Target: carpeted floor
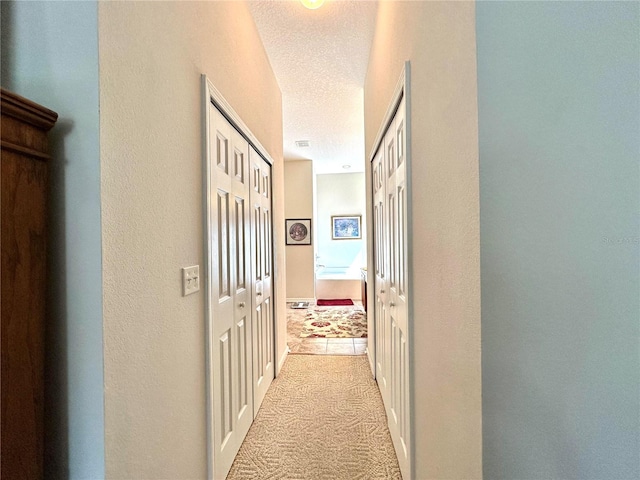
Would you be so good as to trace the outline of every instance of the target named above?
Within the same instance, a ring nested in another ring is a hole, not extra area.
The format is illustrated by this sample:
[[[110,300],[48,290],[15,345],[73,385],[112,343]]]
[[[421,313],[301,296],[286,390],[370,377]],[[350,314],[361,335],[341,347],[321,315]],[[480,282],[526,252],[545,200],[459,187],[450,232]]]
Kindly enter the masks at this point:
[[[310,480],[402,479],[388,429],[384,408],[377,385],[372,378],[366,356],[341,356],[289,355],[279,376],[275,379],[233,464],[227,480],[265,479]]]

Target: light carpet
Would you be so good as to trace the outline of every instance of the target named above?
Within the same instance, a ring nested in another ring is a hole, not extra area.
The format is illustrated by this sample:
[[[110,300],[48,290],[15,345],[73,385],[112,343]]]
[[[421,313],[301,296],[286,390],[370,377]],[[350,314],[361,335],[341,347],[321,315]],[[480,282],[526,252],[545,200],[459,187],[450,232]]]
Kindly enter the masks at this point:
[[[367,358],[363,356],[329,356],[297,355],[288,357],[279,376],[274,380],[230,470],[227,480],[266,479],[311,480],[402,479],[389,432],[384,408],[377,385],[372,378]]]

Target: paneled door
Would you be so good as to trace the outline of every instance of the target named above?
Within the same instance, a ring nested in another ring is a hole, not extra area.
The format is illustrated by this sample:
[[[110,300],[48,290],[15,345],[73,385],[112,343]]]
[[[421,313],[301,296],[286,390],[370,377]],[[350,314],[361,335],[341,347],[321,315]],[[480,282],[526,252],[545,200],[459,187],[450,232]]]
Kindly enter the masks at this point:
[[[209,144],[211,161],[210,184],[210,217],[211,252],[210,256],[211,336],[210,340],[212,353],[210,379],[213,416],[214,478],[225,478],[240,446],[253,420],[252,348],[251,343],[251,312],[250,229],[249,206],[250,184],[248,154],[248,143],[214,106],[210,104]]]
[[[204,142],[205,168],[205,235],[207,359],[208,479],[225,479],[275,374],[275,322],[273,292],[272,166],[267,152],[209,80],[203,75],[206,138]]]
[[[251,225],[251,244],[252,282],[254,286],[251,317],[252,325],[254,416],[258,411],[266,392],[274,377],[274,326],[272,289],[273,277],[272,250],[272,214],[271,167],[251,146],[249,151],[250,161],[251,191],[250,195],[252,220]]]
[[[386,193],[387,187],[387,176],[385,166],[385,157],[383,149],[379,149],[372,162],[372,182],[374,199],[373,206],[374,230],[374,268],[375,280],[374,284],[375,300],[374,310],[375,328],[375,372],[381,393],[387,405],[388,397],[389,388],[387,378],[388,364],[388,342],[389,332],[387,289],[388,252],[389,248]]]
[[[385,406],[390,432],[404,478],[410,478],[410,371],[408,342],[409,336],[408,313],[408,288],[407,185],[407,143],[405,97],[401,95],[392,106],[386,128],[380,136],[377,150],[371,161],[373,208],[373,238],[375,282],[374,288],[375,296],[374,321],[375,333],[375,374]]]
[[[407,211],[405,145],[405,111],[403,99],[384,138],[387,173],[387,188],[386,193],[388,213],[389,246],[387,250],[389,255],[388,302],[389,311],[387,329],[389,368],[389,375],[387,411],[389,424],[399,461],[408,459],[408,450],[407,443],[409,395],[408,384],[408,353],[407,349],[408,327],[407,321],[408,313],[406,290],[407,276],[406,240],[407,223]]]

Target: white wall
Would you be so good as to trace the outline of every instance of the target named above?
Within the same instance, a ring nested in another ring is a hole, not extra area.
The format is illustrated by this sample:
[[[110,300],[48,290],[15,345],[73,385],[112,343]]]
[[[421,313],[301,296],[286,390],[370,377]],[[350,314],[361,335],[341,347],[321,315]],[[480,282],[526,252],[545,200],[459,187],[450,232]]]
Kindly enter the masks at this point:
[[[60,118],[50,133],[52,159],[49,163],[48,301],[45,390],[45,475],[49,478],[87,479],[104,477],[103,357],[102,338],[102,283],[99,138],[98,9],[96,2],[4,2],[0,2],[2,42],[1,47],[2,86],[57,112]]]
[[[369,154],[404,63],[411,60],[411,153],[412,157],[411,198],[413,209],[411,219],[413,254],[412,273],[412,363],[415,367],[413,398],[414,412],[413,418],[415,479],[478,479],[482,476],[479,220],[475,7],[473,2],[385,2],[380,3],[365,86],[365,148]],[[367,188],[370,192],[370,165],[367,160]]]
[[[484,478],[640,479],[640,216],[639,154],[640,150],[640,8],[639,2],[479,2],[477,6],[482,278]]]
[[[357,269],[366,266],[366,220],[365,216],[366,202],[364,173],[347,173],[345,174],[326,174],[316,175],[316,196],[317,206],[315,238],[316,242],[316,252],[319,256],[317,262],[328,267],[347,267],[352,266]],[[362,215],[362,239],[356,240],[333,240],[331,215]]]
[[[284,163],[285,172],[284,177],[285,217],[289,219],[311,219],[312,239],[312,245],[292,245],[286,246],[286,297],[291,300],[300,299],[314,299],[314,251],[313,238],[316,225],[313,205],[314,193],[313,163],[308,160],[289,160]]]
[[[276,286],[278,312],[284,312],[282,123],[281,94],[245,2],[101,2],[99,12],[104,301],[106,478],[205,478],[206,472],[205,346],[204,293],[181,297],[180,267],[195,264],[203,265],[203,221],[201,99],[200,75],[205,72],[274,159]],[[279,329],[277,351],[281,355],[286,349],[286,330]]]

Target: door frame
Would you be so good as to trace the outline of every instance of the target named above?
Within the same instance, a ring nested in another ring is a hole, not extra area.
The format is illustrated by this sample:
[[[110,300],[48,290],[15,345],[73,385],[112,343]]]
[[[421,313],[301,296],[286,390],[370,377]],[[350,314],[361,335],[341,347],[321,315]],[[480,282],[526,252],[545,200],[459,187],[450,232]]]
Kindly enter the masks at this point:
[[[415,393],[414,389],[415,367],[412,360],[415,342],[414,338],[413,255],[413,241],[412,162],[412,139],[410,61],[405,61],[391,98],[367,159],[366,179],[368,216],[372,221],[367,222],[367,281],[368,343],[367,354],[373,378],[376,378],[376,349],[375,310],[375,278],[373,217],[374,194],[371,165],[384,140],[386,132],[393,120],[403,97],[405,101],[405,127],[406,133],[405,166],[407,203],[406,207],[407,225],[406,269],[407,281],[406,289],[408,301],[407,312],[407,330],[409,402],[409,459],[410,479],[415,471],[415,429],[413,425]]]
[[[211,184],[212,158],[209,146],[209,126],[211,122],[209,109],[210,105],[216,107],[220,112],[270,166],[274,170],[274,161],[260,142],[253,134],[228,102],[206,75],[201,74],[202,112],[201,120],[202,130],[203,180],[203,216],[204,254],[203,271],[201,275],[201,282],[203,286],[205,303],[204,313],[205,335],[205,363],[207,443],[207,478],[214,480],[214,460],[213,456],[214,430],[215,424],[213,398],[213,383],[211,377],[213,367],[212,288],[210,277],[212,270],[212,260],[210,253],[213,247],[213,239],[211,233],[210,216],[212,207],[211,200]],[[276,369],[278,322],[276,322],[277,314],[277,302],[272,302],[273,313],[272,317],[274,336],[273,334],[274,375]],[[275,276],[276,253],[273,247],[272,252],[272,271]],[[272,286],[272,298],[276,299],[277,291],[276,281]],[[271,241],[274,246],[274,229],[271,228]],[[252,296],[254,287],[252,283],[249,290]]]

